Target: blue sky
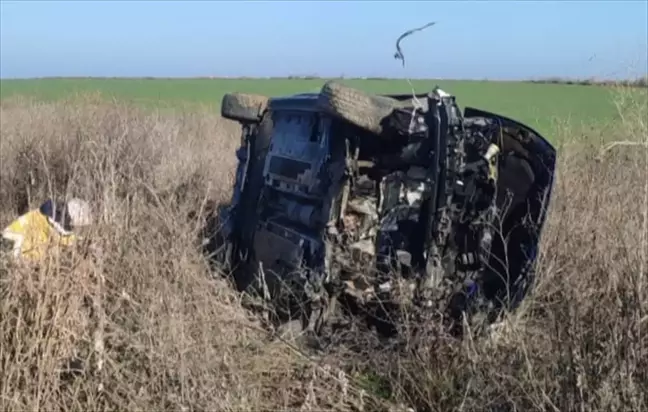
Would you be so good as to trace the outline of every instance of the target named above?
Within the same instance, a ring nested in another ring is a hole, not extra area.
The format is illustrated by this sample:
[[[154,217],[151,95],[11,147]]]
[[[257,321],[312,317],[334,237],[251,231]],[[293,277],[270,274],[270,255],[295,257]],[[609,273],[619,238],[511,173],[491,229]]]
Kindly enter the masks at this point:
[[[165,77],[321,75],[498,79],[513,79],[557,76],[618,78],[639,75],[648,71],[648,0],[624,1],[482,1],[478,2],[458,1],[400,2],[378,1],[162,1],[2,1],[0,13],[0,77],[7,78],[62,76],[148,76]],[[436,25],[403,40],[402,47],[406,57],[406,68],[393,58],[396,39],[403,31],[436,20]]]

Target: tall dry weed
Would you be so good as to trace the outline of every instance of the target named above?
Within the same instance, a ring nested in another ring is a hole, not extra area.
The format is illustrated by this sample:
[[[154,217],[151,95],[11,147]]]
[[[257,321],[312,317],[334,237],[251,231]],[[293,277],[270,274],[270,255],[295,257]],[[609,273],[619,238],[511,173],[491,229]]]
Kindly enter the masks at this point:
[[[471,410],[475,411],[554,410],[640,411],[648,409],[648,278],[646,274],[648,250],[647,238],[648,194],[648,108],[644,94],[635,94],[624,89],[617,94],[623,120],[612,135],[592,136],[589,141],[573,138],[567,128],[560,137],[558,167],[546,231],[543,235],[536,285],[531,295],[517,312],[509,315],[494,333],[487,337],[469,337],[462,342],[441,335],[431,326],[426,340],[406,355],[395,352],[384,352],[384,356],[372,356],[373,362],[363,366],[392,398],[400,399],[420,410]],[[610,141],[625,141],[628,145],[609,146]]]
[[[4,226],[19,213],[38,206],[46,197],[72,195],[88,199],[96,210],[97,223],[85,236],[93,241],[93,253],[56,256],[41,263],[39,270],[15,266],[3,259],[0,264],[0,410],[256,410],[265,405],[284,407],[302,405],[308,379],[302,385],[300,377],[311,369],[286,346],[268,342],[256,322],[243,308],[228,283],[211,273],[200,252],[198,239],[201,211],[207,202],[227,200],[234,170],[235,150],[240,141],[237,126],[209,113],[147,114],[129,105],[90,98],[83,101],[48,103],[11,101],[1,104],[1,126],[0,223]]]
[[[52,195],[72,194],[91,200],[99,219],[89,236],[96,245],[89,255],[53,256],[36,271],[0,262],[0,410],[296,410],[383,410],[403,404],[419,410],[561,410],[647,410],[648,366],[645,211],[648,155],[642,147],[616,147],[600,157],[601,141],[560,146],[559,169],[538,269],[538,282],[529,300],[490,337],[469,337],[460,342],[440,333],[430,324],[427,339],[405,351],[380,342],[364,332],[350,332],[350,337],[316,360],[296,347],[268,339],[252,316],[244,310],[232,288],[206,266],[197,241],[202,207],[209,201],[228,200],[239,139],[237,126],[207,112],[145,113],[130,105],[91,98],[59,102],[3,101],[0,107],[0,225]],[[622,100],[626,115],[617,135],[601,139],[646,140],[645,103]]]

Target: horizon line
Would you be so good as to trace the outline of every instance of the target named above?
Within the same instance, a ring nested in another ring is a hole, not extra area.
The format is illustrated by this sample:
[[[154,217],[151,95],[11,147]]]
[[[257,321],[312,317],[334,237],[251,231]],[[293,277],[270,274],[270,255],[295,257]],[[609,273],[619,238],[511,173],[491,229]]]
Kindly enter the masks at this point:
[[[209,76],[205,75],[201,76],[152,76],[148,75],[142,76],[44,76],[22,77],[0,77],[0,81],[41,80],[75,80],[79,79],[90,80],[328,80],[332,79],[347,80],[401,80],[424,81],[428,80],[443,81],[462,81],[481,82],[485,81],[496,82],[539,82],[558,81],[565,82],[570,81],[581,82],[586,81],[598,83],[620,82],[635,81],[645,79],[648,75],[648,73],[640,76],[617,79],[612,79],[594,76],[588,77],[549,76],[545,77],[534,77],[515,79],[464,78],[407,77],[371,76],[327,76],[305,75],[263,76]]]

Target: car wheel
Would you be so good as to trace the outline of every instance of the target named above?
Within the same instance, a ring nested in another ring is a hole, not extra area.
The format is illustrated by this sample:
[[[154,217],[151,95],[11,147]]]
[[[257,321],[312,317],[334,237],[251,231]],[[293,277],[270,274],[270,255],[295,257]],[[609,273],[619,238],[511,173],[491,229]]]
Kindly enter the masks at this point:
[[[398,100],[383,96],[370,95],[360,90],[335,82],[331,81],[325,84],[322,88],[318,100],[318,104],[322,110],[332,115],[340,118],[356,126],[374,133],[379,134],[383,133],[383,120],[392,113],[394,109],[403,106]]]
[[[221,115],[225,118],[241,122],[259,122],[268,106],[269,98],[265,96],[251,94],[237,93],[228,93],[223,96],[221,104]]]

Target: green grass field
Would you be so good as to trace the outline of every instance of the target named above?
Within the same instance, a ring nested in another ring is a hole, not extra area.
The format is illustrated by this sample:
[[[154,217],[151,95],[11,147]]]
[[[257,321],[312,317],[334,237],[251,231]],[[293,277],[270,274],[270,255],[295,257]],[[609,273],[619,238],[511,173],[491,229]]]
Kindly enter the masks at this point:
[[[615,93],[613,89],[605,87],[555,84],[537,84],[521,82],[467,81],[447,80],[417,80],[412,82],[417,93],[429,91],[435,84],[456,95],[461,107],[474,106],[521,120],[553,140],[553,135],[567,126],[574,129],[610,126],[619,118],[617,109],[614,103]],[[103,96],[132,101],[147,107],[171,108],[205,104],[217,111],[224,93],[234,91],[255,93],[275,96],[299,92],[317,91],[326,80],[319,79],[107,79],[32,79],[26,80],[0,80],[0,98],[3,99],[18,95],[30,96],[45,100],[54,100],[79,93],[100,92]],[[343,82],[369,92],[380,93],[408,93],[411,89],[406,80],[344,80]]]

